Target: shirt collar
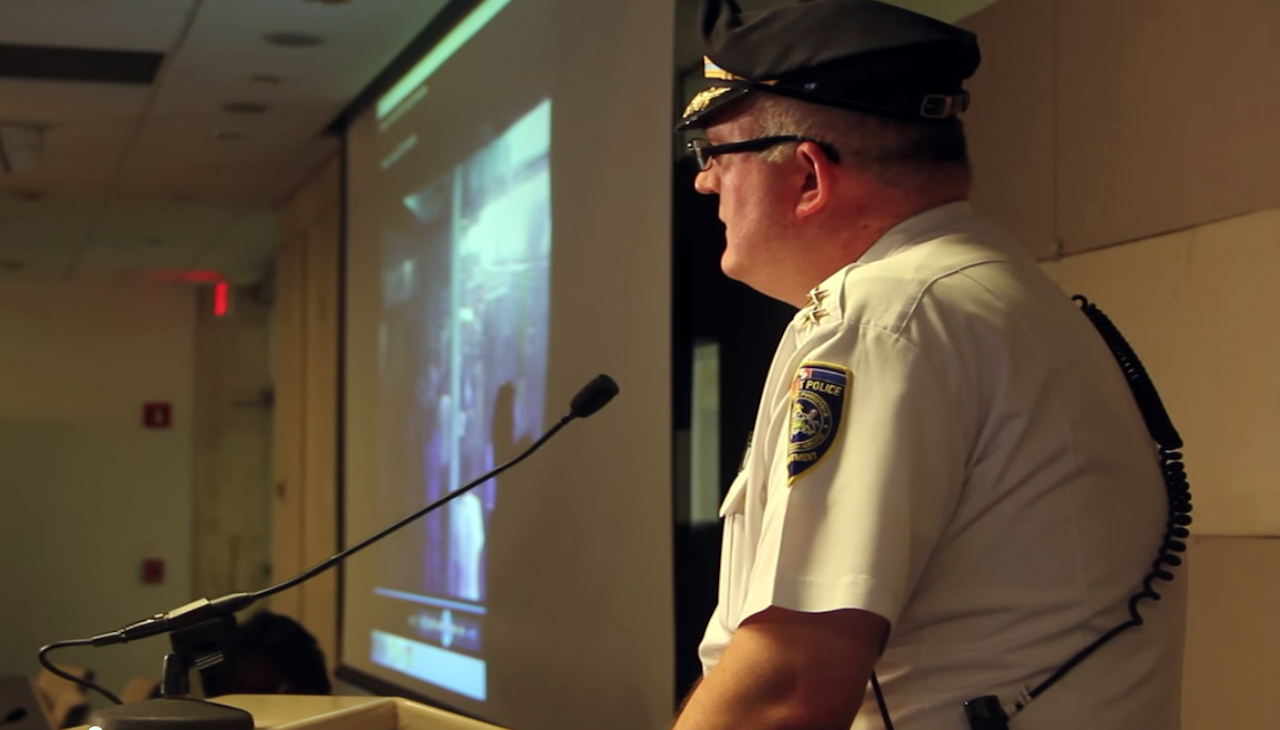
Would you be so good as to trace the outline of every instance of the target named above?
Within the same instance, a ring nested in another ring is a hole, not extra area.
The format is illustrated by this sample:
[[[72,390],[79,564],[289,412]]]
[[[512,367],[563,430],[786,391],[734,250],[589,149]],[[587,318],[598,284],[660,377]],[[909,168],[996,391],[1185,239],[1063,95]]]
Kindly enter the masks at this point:
[[[962,200],[938,206],[918,214],[899,223],[885,233],[855,262],[839,269],[818,285],[814,290],[834,291],[839,289],[838,283],[851,269],[883,260],[912,245],[936,239],[961,230],[976,217],[968,201]]]
[[[901,222],[882,235],[857,261],[857,265],[864,265],[888,258],[903,248],[919,243],[932,240],[956,231],[963,223],[974,216],[970,204],[963,200],[942,205],[923,212]]]

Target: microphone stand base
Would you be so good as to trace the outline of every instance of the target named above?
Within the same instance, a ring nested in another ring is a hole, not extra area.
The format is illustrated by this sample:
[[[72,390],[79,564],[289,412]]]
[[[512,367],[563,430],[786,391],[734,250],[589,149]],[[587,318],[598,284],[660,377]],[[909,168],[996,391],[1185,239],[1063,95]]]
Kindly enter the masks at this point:
[[[254,730],[253,716],[245,710],[198,699],[184,698],[160,698],[104,708],[91,713],[87,725],[105,730]]]

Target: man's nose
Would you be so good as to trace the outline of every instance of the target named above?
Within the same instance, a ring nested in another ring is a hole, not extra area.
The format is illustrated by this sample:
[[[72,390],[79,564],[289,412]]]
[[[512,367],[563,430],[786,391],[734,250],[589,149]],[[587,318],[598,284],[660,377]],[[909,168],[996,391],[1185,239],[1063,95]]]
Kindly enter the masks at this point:
[[[696,177],[694,183],[695,189],[702,194],[718,194],[718,181],[714,173],[714,166],[705,170],[700,171]]]

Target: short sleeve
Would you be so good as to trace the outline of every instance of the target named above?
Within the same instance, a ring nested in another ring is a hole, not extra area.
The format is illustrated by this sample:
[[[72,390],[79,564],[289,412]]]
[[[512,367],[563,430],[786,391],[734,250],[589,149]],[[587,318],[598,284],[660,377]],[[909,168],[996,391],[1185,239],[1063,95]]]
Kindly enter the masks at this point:
[[[810,339],[817,342],[797,359],[787,404],[775,449],[760,539],[741,615],[743,619],[772,605],[808,613],[854,608],[876,613],[894,624],[955,508],[964,479],[972,428],[966,426],[954,393],[954,381],[914,345],[885,330],[844,323]]]

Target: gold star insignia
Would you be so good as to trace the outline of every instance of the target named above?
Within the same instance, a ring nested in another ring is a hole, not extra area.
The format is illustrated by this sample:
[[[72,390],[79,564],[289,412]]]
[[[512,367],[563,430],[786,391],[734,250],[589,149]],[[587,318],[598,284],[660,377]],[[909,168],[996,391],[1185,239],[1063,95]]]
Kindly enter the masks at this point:
[[[825,299],[826,299],[829,294],[825,289],[816,288],[807,293],[807,306],[817,308],[821,308]]]
[[[806,326],[813,325],[815,326],[819,324],[822,318],[827,315],[824,309],[807,308],[804,314],[803,324]]]
[[[822,318],[828,315],[823,304],[829,294],[826,290],[814,288],[807,295],[807,302],[803,312],[803,324],[806,326],[820,324]]]

